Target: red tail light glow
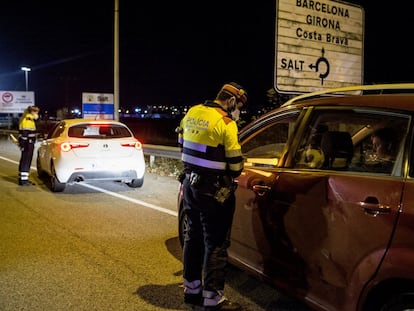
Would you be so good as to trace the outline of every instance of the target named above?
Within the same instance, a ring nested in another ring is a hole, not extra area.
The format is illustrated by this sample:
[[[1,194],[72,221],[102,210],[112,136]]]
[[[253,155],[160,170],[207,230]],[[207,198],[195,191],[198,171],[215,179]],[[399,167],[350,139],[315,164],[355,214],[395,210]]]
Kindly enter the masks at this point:
[[[60,145],[60,149],[65,152],[67,152],[73,149],[80,148],[84,148],[89,146],[89,144],[85,143],[73,143],[65,142]]]
[[[134,143],[122,143],[121,146],[126,147],[134,147],[135,149],[140,150],[142,149],[142,143],[138,141]]]

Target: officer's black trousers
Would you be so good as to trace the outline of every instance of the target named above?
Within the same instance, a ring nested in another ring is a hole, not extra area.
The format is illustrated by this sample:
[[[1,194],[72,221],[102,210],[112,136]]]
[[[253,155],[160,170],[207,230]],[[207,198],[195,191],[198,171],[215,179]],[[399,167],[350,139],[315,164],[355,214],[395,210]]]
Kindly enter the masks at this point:
[[[35,141],[35,137],[28,137],[25,139],[21,139],[20,141],[21,155],[19,163],[19,183],[26,182],[28,182],[29,178],[29,176],[30,168],[33,156]]]
[[[203,281],[203,291],[215,292],[224,290],[225,278],[225,268],[228,256],[227,250],[230,245],[230,235],[235,205],[234,192],[227,201],[223,204],[218,203],[212,195],[216,190],[210,181],[207,186],[201,179],[201,185],[195,187],[191,186],[188,176],[183,182],[184,200],[184,207],[189,223],[188,231],[184,240],[183,259],[184,266],[183,273],[183,278],[189,282],[197,280]]]

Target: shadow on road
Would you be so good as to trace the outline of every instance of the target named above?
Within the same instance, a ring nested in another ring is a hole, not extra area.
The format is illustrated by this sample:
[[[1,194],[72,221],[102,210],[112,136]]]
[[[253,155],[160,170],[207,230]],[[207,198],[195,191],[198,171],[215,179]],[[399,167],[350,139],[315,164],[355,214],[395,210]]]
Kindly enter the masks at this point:
[[[227,284],[242,297],[256,305],[256,308],[245,307],[243,310],[256,310],[259,305],[260,310],[269,311],[309,311],[309,308],[295,300],[285,296],[280,293],[273,287],[267,285],[235,267],[230,264],[227,269]],[[137,289],[136,294],[151,304],[158,307],[169,309],[189,310],[183,303],[183,292],[182,283],[165,285],[149,284],[141,287]],[[166,240],[165,245],[170,254],[180,261],[182,260],[182,251],[178,237]],[[182,275],[182,271],[177,271],[175,275]],[[166,299],[160,297],[168,297]]]

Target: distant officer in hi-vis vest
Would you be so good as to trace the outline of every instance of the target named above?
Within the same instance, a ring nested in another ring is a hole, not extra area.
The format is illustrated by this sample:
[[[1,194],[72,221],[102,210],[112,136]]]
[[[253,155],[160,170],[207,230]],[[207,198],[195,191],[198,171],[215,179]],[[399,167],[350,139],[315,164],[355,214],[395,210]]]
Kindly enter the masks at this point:
[[[36,126],[35,121],[39,118],[38,114],[40,110],[37,106],[29,106],[24,112],[19,122],[19,135],[18,140],[21,151],[21,155],[19,165],[19,185],[26,186],[32,184],[29,179],[30,168],[33,156],[35,141],[36,143]]]

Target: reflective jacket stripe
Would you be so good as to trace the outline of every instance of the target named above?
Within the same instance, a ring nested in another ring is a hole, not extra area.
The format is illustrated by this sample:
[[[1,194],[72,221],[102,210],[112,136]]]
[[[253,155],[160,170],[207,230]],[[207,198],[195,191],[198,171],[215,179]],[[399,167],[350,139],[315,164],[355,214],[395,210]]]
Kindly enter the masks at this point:
[[[206,152],[207,148],[207,146],[203,144],[188,141],[184,141],[182,145],[183,145],[183,148],[187,148],[201,152]]]
[[[228,166],[229,164],[229,169],[234,172],[238,172],[239,171],[241,172],[243,168],[243,163],[238,162],[238,163],[233,164],[229,163]]]
[[[187,163],[190,164],[204,168],[211,169],[219,170],[223,170],[223,172],[226,168],[226,164],[225,162],[221,162],[213,161],[196,157],[183,153],[182,156],[182,161]]]

